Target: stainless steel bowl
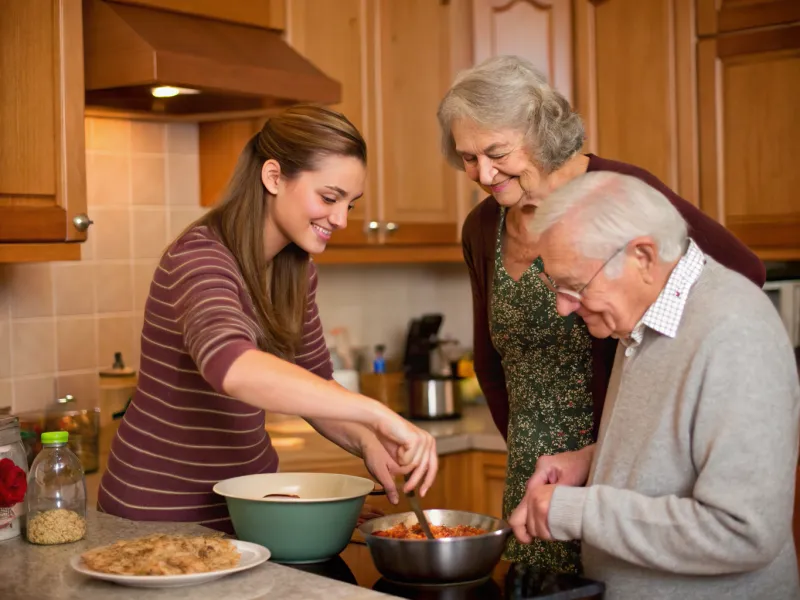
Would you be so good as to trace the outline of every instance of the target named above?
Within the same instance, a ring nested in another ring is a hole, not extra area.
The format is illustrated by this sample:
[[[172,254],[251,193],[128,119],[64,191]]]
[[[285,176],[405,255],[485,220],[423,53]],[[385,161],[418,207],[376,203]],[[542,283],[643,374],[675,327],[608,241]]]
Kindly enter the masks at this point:
[[[373,535],[374,531],[385,530],[402,523],[409,527],[416,524],[417,520],[413,512],[397,513],[368,521],[357,528],[364,536],[376,567],[383,577],[394,582],[414,584],[442,584],[478,581],[488,579],[501,556],[511,529],[504,520],[485,515],[462,511],[436,509],[423,511],[432,525],[456,526],[461,525],[486,529],[489,533],[476,536],[430,540],[407,540],[387,538]]]

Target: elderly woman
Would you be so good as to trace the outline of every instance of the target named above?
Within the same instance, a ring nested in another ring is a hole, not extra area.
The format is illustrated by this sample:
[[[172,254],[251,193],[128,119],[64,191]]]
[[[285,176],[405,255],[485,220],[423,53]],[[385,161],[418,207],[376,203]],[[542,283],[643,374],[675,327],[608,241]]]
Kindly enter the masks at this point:
[[[582,119],[528,62],[515,56],[500,56],[487,61],[461,74],[442,100],[438,112],[444,151],[449,161],[491,194],[468,214],[462,233],[464,256],[469,269],[473,294],[475,370],[495,422],[508,444],[508,462],[503,515],[508,516],[520,502],[539,457],[583,448],[595,439],[617,341],[592,338],[585,322],[574,314],[562,319],[556,312],[556,297],[546,282],[537,244],[527,228],[539,204],[550,192],[587,171],[614,171],[637,177],[663,193],[687,221],[692,237],[704,252],[762,286],[765,278],[763,263],[729,232],[669,189],[653,175],[635,166],[580,153],[585,137]],[[538,539],[528,546],[511,539],[505,558],[556,572],[575,572],[581,570],[578,542],[546,542]],[[613,322],[593,324],[613,329]],[[579,293],[592,285],[588,279]]]

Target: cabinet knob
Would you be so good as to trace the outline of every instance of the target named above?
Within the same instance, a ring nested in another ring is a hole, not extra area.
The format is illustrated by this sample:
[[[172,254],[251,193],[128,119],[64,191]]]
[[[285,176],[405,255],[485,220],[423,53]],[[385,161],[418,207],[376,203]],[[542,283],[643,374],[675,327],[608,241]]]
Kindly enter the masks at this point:
[[[79,232],[84,232],[88,230],[89,226],[93,224],[93,220],[92,222],[86,214],[82,213],[75,216],[72,220],[75,227]]]
[[[399,229],[399,225],[393,222],[389,222],[385,224],[385,230],[388,232],[392,233],[398,230]]]
[[[379,222],[375,221],[370,221],[368,224],[368,230],[371,231],[378,231],[380,227],[380,226]]]

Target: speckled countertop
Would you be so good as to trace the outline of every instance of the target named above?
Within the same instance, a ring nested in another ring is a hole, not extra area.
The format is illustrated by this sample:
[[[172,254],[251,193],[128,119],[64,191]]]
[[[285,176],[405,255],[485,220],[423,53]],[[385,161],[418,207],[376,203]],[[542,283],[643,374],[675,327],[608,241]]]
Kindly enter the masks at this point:
[[[91,548],[112,543],[119,539],[132,538],[155,533],[208,534],[210,530],[191,524],[133,522],[90,510],[88,517],[87,538],[76,543],[54,546],[38,546],[28,543],[19,537],[0,543],[0,597],[4,600],[192,600],[377,600],[391,598],[386,595],[270,562],[202,585],[165,589],[148,589],[128,587],[89,578],[75,572],[69,565],[70,558]]]

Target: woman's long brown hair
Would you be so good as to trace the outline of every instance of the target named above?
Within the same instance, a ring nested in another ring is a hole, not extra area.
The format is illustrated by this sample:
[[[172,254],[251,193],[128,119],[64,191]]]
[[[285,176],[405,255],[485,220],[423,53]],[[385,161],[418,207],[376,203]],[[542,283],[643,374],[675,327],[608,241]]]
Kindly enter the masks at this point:
[[[346,117],[334,111],[320,107],[304,105],[292,107],[267,121],[261,131],[248,142],[241,154],[226,190],[217,204],[193,225],[206,225],[233,254],[238,264],[254,306],[261,333],[258,343],[259,349],[293,361],[301,339],[306,306],[309,254],[292,242],[270,261],[265,259],[264,228],[268,202],[272,199],[262,183],[262,166],[267,159],[275,159],[280,165],[282,178],[290,180],[316,168],[320,159],[330,156],[358,157],[366,166],[366,143],[358,131]]]

